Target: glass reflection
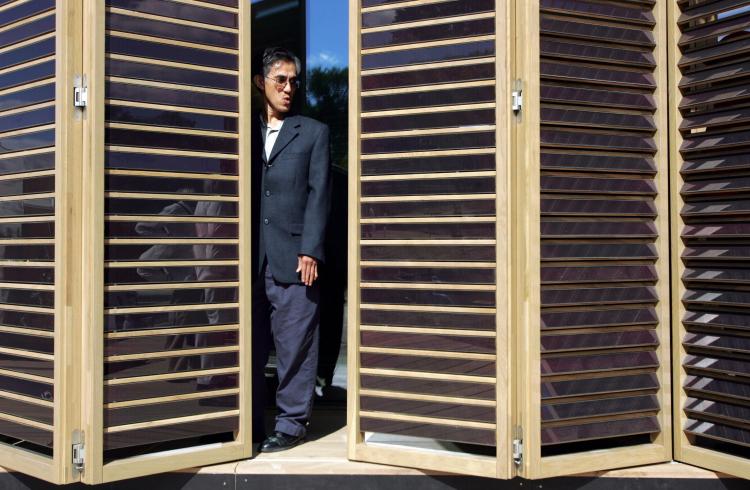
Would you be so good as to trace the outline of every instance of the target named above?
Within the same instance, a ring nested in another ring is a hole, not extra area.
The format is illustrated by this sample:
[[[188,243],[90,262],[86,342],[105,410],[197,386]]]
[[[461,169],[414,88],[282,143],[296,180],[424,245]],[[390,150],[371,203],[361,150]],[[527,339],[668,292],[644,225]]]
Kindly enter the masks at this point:
[[[49,101],[54,99],[55,95],[55,83],[50,84],[19,91],[0,96],[0,110],[8,110],[30,105]]]
[[[154,262],[154,266],[142,266],[135,268],[135,274],[126,273],[141,283],[165,284],[226,282],[236,280],[237,270],[235,265],[211,265],[212,261],[236,259],[236,247],[213,243],[211,239],[238,238],[238,224],[208,221],[204,218],[230,216],[236,209],[236,203],[217,201],[195,201],[186,200],[170,201],[155,215],[180,217],[193,216],[198,221],[176,222],[143,221],[136,223],[120,223],[140,237],[153,239],[153,244],[143,249],[135,259],[141,262]],[[113,315],[108,318],[108,329],[126,330],[225,325],[237,323],[238,309],[232,306],[238,299],[238,287],[214,287],[209,283],[204,287],[148,289],[111,294],[109,307],[129,307],[145,305],[162,305],[170,307],[181,305],[216,305],[216,308],[186,311],[177,308],[154,314]],[[185,355],[167,356],[158,365],[146,360],[127,363],[108,363],[108,372],[120,376],[138,372],[150,372],[154,369],[168,373],[203,370],[236,365],[237,352],[199,354],[189,351],[218,346],[231,346],[239,344],[236,332],[228,331],[163,336],[160,348],[150,345],[136,350],[188,351]],[[176,179],[184,185],[176,193],[215,195],[225,192],[226,182],[210,180],[200,182],[192,179]],[[196,378],[196,389],[203,390],[224,388],[233,383],[224,376],[216,377],[208,375]],[[198,239],[198,243],[174,244],[159,243],[163,238],[188,237]],[[200,265],[182,265],[192,261],[200,261]],[[177,261],[184,263],[172,266],[168,263]],[[116,232],[116,228],[108,227],[109,232]],[[121,276],[125,273],[124,269],[116,275]]]

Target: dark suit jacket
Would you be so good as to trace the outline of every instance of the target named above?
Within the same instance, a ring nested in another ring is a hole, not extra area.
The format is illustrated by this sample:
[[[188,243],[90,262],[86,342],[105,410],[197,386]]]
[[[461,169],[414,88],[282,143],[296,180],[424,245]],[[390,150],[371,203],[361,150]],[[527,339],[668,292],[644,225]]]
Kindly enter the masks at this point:
[[[252,159],[253,241],[254,274],[258,274],[265,258],[275,280],[284,283],[299,283],[300,279],[297,271],[298,255],[309,255],[321,262],[325,261],[324,248],[325,233],[330,208],[331,182],[329,140],[329,130],[326,125],[304,116],[286,116],[269,158],[266,161],[260,120],[257,114],[253,119]]]

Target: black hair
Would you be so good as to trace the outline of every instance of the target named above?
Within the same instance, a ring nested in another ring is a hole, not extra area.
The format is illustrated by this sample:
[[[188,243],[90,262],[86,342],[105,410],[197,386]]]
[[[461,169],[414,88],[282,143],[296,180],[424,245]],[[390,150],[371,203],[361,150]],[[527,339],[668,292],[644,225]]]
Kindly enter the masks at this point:
[[[261,56],[256,57],[253,70],[253,74],[267,76],[270,71],[272,66],[279,61],[293,62],[295,65],[298,76],[301,71],[301,64],[300,60],[291,50],[281,47],[268,47],[263,52]]]

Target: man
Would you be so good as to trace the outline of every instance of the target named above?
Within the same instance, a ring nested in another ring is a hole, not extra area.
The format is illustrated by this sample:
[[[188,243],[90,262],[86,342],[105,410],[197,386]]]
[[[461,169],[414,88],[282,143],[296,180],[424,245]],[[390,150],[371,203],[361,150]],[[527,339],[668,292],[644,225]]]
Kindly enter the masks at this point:
[[[299,83],[300,62],[294,54],[284,48],[270,48],[265,50],[252,79],[263,98],[263,110],[254,122],[252,147],[253,193],[254,280],[253,295],[253,426],[255,435],[264,434],[263,413],[266,391],[264,373],[272,338],[276,350],[279,384],[276,393],[277,416],[274,433],[264,440],[259,448],[263,452],[275,452],[293,447],[303,440],[312,408],[318,356],[319,302],[318,266],[324,259],[324,239],[330,204],[329,131],[326,125],[305,117],[289,114]]]

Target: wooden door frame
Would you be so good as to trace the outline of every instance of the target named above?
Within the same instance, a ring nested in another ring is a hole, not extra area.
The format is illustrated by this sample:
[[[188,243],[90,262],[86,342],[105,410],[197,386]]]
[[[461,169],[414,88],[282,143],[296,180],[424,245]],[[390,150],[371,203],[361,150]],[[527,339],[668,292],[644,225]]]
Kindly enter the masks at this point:
[[[512,368],[515,358],[510,329],[511,321],[512,288],[509,282],[511,266],[510,226],[512,222],[510,213],[511,131],[510,89],[512,77],[510,49],[513,41],[513,1],[497,0],[495,9],[496,129],[496,266],[496,454],[494,458],[447,452],[429,452],[413,448],[370,444],[365,442],[359,426],[359,362],[360,248],[359,240],[360,234],[360,78],[361,0],[349,0],[349,159],[348,166],[349,182],[348,213],[348,298],[347,313],[348,335],[348,390],[347,401],[348,441],[347,446],[349,459],[399,466],[413,466],[417,468],[507,479],[515,475],[510,453],[513,423]]]
[[[107,463],[103,463],[103,450],[104,308],[104,200],[105,114],[105,3],[101,0],[85,0],[86,34],[85,71],[88,76],[89,103],[87,109],[84,162],[85,223],[83,251],[87,261],[84,265],[85,322],[83,367],[84,398],[84,432],[86,436],[86,468],[81,479],[84,483],[95,484],[248,458],[252,455],[251,350],[251,240],[250,151],[252,110],[250,106],[252,85],[251,62],[251,3],[246,0],[239,1],[239,186],[241,190],[239,203],[240,221],[240,285],[239,372],[240,426],[233,441],[136,456]]]
[[[518,149],[514,176],[516,237],[513,263],[517,269],[513,283],[517,295],[514,304],[519,308],[512,324],[521,330],[518,334],[518,351],[526,354],[518,363],[518,419],[524,442],[524,455],[520,475],[532,479],[545,478],[669,461],[672,455],[672,413],[670,363],[670,321],[669,176],[668,153],[669,148],[667,62],[667,6],[673,0],[657,0],[654,10],[656,25],[654,29],[656,66],[654,73],[658,85],[655,92],[658,153],[654,157],[657,168],[655,180],[658,195],[655,200],[658,216],[656,222],[659,235],[655,243],[659,257],[655,265],[659,278],[656,287],[660,300],[656,307],[660,321],[657,331],[660,342],[657,352],[661,364],[657,372],[660,385],[659,401],[661,409],[658,415],[661,430],[654,442],[642,445],[545,457],[541,457],[540,312],[540,158],[540,0],[523,0],[519,5],[516,18],[518,29],[516,59],[518,76],[523,80],[524,109],[517,130],[516,144]]]
[[[80,255],[81,203],[80,175],[82,170],[80,158],[83,124],[81,110],[74,107],[72,95],[75,77],[82,73],[82,39],[81,35],[83,0],[56,0],[54,13],[55,21],[55,101],[55,159],[54,176],[55,180],[54,243],[54,316],[53,441],[53,456],[49,457],[27,450],[5,445],[0,450],[0,466],[52,483],[61,484],[77,482],[80,476],[72,467],[72,453],[73,433],[80,428],[81,389],[79,356],[81,337],[80,281],[81,259]]]

